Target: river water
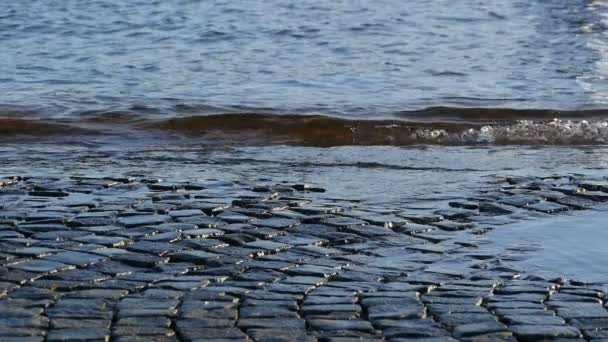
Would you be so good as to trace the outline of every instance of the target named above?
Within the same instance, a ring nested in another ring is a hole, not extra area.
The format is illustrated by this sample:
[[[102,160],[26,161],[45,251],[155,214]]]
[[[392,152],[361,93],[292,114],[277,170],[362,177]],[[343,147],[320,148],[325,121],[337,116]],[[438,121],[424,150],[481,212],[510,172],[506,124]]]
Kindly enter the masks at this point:
[[[443,105],[447,106],[574,109],[606,105],[606,68],[605,5],[600,1],[488,1],[466,0],[457,2],[442,0],[404,3],[398,0],[326,1],[315,0],[296,3],[284,0],[256,1],[120,1],[23,1],[7,0],[0,11],[1,75],[2,103],[48,108],[55,115],[69,115],[76,111],[145,105],[163,110],[182,103],[207,106],[324,112],[373,117],[397,111]]]
[[[7,1],[0,10],[0,106],[5,117],[52,118],[79,122],[86,118],[118,126],[117,115],[99,115],[118,112],[142,120],[239,112],[309,114],[371,120],[390,118],[411,121],[491,121],[498,118],[510,121],[539,118],[563,117],[580,119],[603,118],[608,101],[607,69],[606,4],[601,1],[458,1],[437,0],[406,3],[395,0],[371,1],[309,1],[298,3],[282,0],[260,1],[114,1]],[[519,109],[524,111],[463,111],[461,107]],[[537,113],[530,109],[569,111]],[[439,112],[436,107],[449,107]]]

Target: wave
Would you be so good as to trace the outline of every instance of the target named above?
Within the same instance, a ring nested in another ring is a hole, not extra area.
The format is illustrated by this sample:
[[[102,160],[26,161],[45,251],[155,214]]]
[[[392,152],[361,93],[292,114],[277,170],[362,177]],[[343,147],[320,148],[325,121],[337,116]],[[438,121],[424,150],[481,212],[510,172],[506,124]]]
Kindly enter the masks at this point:
[[[425,144],[458,145],[496,144],[502,145],[513,144],[585,145],[608,144],[608,120],[564,120],[555,118],[551,120],[521,120],[486,123],[470,121],[465,122],[443,121],[421,122],[398,120],[354,120],[316,115],[292,115],[240,114],[226,114],[168,119],[146,124],[142,127],[177,132],[191,136],[204,136],[218,138],[231,138],[235,142],[246,141],[250,143],[260,142],[264,143],[324,146],[357,145],[404,145]]]
[[[31,136],[35,137],[48,136],[85,135],[98,134],[99,132],[93,129],[86,128],[73,125],[51,122],[42,120],[30,119],[4,118],[0,118],[0,137],[23,136]]]
[[[173,137],[177,135],[210,143],[229,144],[280,144],[314,146],[372,145],[392,145],[403,146],[420,144],[465,145],[493,144],[500,145],[518,144],[535,145],[599,145],[608,144],[608,110],[595,109],[591,110],[565,111],[544,109],[532,110],[490,108],[466,108],[432,107],[421,110],[396,112],[393,116],[380,119],[373,115],[350,117],[309,114],[282,113],[278,111],[242,111],[205,106],[189,106],[179,105],[174,109],[179,112],[168,114],[161,109],[142,106],[133,106],[123,110],[99,111],[89,111],[58,119],[42,119],[29,112],[21,118],[19,112],[0,112],[0,135],[5,137],[26,135],[39,136],[109,134],[131,136],[134,131],[146,132],[145,137]]]

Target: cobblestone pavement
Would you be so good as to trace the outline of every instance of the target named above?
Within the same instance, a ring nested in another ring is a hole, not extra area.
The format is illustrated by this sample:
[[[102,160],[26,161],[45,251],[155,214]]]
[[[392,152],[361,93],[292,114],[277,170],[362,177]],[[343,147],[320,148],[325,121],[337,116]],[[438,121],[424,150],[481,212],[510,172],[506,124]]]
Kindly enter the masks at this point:
[[[137,341],[382,341],[464,341],[608,340],[608,313],[602,288],[572,280],[546,279],[509,267],[499,255],[479,253],[477,238],[500,224],[504,217],[558,215],[565,211],[586,209],[608,199],[608,184],[567,178],[499,178],[494,190],[485,190],[476,197],[450,203],[451,208],[424,212],[366,207],[357,203],[320,197],[324,189],[302,184],[256,185],[217,181],[174,183],[138,177],[90,178],[65,175],[62,179],[16,177],[0,180],[0,341],[51,341],[88,340]]]

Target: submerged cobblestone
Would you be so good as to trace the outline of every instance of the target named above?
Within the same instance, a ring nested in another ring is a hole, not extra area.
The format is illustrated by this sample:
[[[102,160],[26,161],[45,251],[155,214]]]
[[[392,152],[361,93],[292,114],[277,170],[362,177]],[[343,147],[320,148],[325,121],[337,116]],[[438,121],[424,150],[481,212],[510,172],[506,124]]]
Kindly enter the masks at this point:
[[[489,191],[477,198],[449,202],[450,208],[412,212],[388,208],[370,208],[343,200],[319,199],[324,189],[310,185],[262,185],[227,182],[155,182],[139,177],[85,178],[67,176],[63,179],[14,178],[0,181],[5,192],[0,196],[0,339],[5,340],[87,341],[92,340],[135,341],[312,341],[389,340],[468,341],[573,339],[602,340],[608,327],[608,312],[603,287],[560,279],[546,279],[510,267],[500,256],[477,252],[476,237],[498,226],[486,223],[501,217],[512,219],[541,212],[556,215],[563,211],[580,210],[608,199],[606,184],[582,180],[567,187],[551,178],[506,179],[498,183],[498,198]]]

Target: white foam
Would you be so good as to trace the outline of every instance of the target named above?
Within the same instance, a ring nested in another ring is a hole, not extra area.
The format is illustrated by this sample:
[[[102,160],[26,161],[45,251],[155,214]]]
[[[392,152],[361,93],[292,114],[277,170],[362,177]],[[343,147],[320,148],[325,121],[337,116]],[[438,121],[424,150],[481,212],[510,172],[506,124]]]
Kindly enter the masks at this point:
[[[608,144],[608,121],[590,121],[584,120],[578,121],[554,119],[550,121],[543,121],[521,120],[507,125],[489,125],[478,128],[472,128],[462,132],[449,132],[444,129],[418,129],[411,137],[417,141],[431,143],[450,144],[540,144],[563,145],[592,144]]]

